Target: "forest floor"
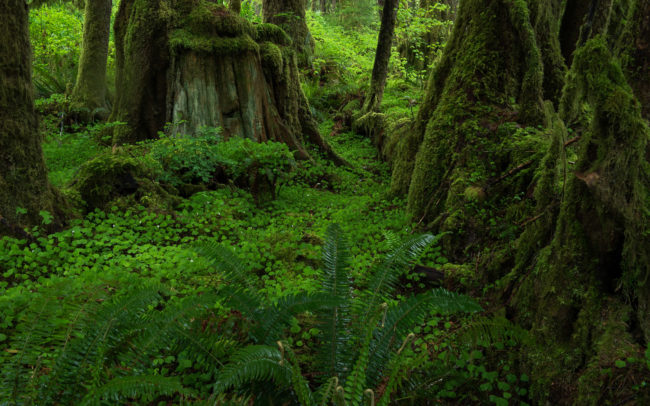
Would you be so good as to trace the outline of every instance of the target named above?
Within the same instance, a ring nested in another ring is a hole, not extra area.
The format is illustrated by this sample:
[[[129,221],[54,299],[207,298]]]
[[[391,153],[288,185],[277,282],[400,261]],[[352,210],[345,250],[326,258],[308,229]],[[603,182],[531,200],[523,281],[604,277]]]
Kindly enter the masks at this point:
[[[278,198],[258,208],[250,192],[233,186],[198,193],[183,201],[174,212],[153,212],[140,206],[124,211],[114,207],[105,212],[97,210],[73,221],[71,227],[54,234],[40,236],[38,230],[34,230],[35,241],[0,239],[0,267],[4,272],[0,288],[5,299],[28,300],[27,291],[38,291],[38,287],[64,282],[82,292],[89,284],[109,280],[118,285],[137,276],[138,283],[158,282],[187,293],[203,283],[194,277],[190,259],[196,255],[191,247],[198,242],[216,242],[227,245],[260,277],[262,290],[273,300],[287,294],[317,289],[321,245],[326,228],[334,222],[340,225],[350,241],[352,258],[352,274],[361,283],[370,265],[389,249],[389,244],[413,232],[401,199],[385,199],[390,177],[389,167],[379,160],[375,149],[367,138],[349,132],[337,134],[332,131],[333,122],[327,119],[320,128],[335,150],[350,163],[351,167],[337,167],[318,157],[314,163],[300,163],[300,179],[291,179],[279,188]],[[106,149],[95,142],[89,132],[69,133],[54,131],[46,138],[44,149],[52,182],[61,187],[73,179],[81,164]],[[430,266],[447,262],[437,246],[432,246],[422,258],[422,264]]]

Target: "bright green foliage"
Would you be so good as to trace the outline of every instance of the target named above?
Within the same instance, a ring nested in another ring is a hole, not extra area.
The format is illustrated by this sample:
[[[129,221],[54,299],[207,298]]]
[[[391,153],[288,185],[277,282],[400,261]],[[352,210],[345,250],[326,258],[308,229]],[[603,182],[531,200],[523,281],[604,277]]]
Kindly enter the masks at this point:
[[[140,399],[144,404],[162,395],[193,395],[194,391],[185,387],[174,373],[168,376],[155,368],[157,357],[178,359],[177,373],[183,371],[183,359],[188,359],[198,369],[209,375],[218,366],[218,359],[231,349],[234,343],[217,335],[204,335],[195,319],[214,304],[215,296],[207,295],[176,301],[170,299],[168,290],[153,286],[132,289],[125,295],[117,295],[106,304],[108,284],[81,293],[60,285],[43,291],[21,316],[33,323],[29,326],[22,324],[10,345],[17,349],[15,355],[3,365],[0,392],[4,398],[19,404],[36,402],[40,404],[96,404],[101,401],[124,402],[130,399]],[[62,302],[58,294],[74,294],[75,299]],[[26,372],[30,365],[41,366],[33,373]],[[42,357],[40,352],[48,348],[50,356]]]
[[[75,81],[82,37],[82,27],[83,13],[68,3],[44,6],[30,11],[30,34],[33,52],[34,82],[38,96],[46,97],[53,93],[65,93],[67,85],[73,85]]]
[[[432,310],[443,313],[475,312],[481,309],[473,300],[440,288],[390,306],[385,302],[379,305],[378,300],[391,299],[394,280],[412,260],[416,259],[433,237],[426,235],[405,241],[389,253],[372,274],[369,294],[364,288],[358,296],[352,294],[348,263],[349,259],[348,243],[337,224],[328,228],[323,249],[322,293],[336,303],[310,302],[310,306],[296,309],[315,311],[321,342],[316,359],[315,368],[328,379],[332,377],[335,381],[325,380],[318,396],[312,392],[292,351],[284,342],[278,341],[279,350],[274,347],[256,345],[243,348],[235,353],[227,366],[220,371],[215,387],[217,392],[257,381],[272,381],[281,393],[290,385],[302,405],[323,404],[332,398],[343,396],[348,404],[359,405],[366,394],[374,395],[372,390],[382,380],[382,376],[390,377],[386,388],[396,389],[398,381],[406,378],[406,371],[395,372],[402,366],[400,354],[414,336],[408,331],[420,324]],[[259,311],[249,306],[254,303],[248,298],[246,306],[235,307],[246,310],[244,314],[263,325],[263,318],[258,319]],[[279,340],[278,329],[265,328],[267,342]],[[225,267],[228,274],[238,274],[243,270],[238,265]],[[225,260],[215,258],[217,264],[233,264],[232,257],[227,253]],[[392,393],[388,390],[383,392],[382,401],[386,405]],[[204,254],[219,255],[219,250],[203,250]],[[320,312],[315,305],[324,307]],[[280,308],[293,308],[285,305]]]

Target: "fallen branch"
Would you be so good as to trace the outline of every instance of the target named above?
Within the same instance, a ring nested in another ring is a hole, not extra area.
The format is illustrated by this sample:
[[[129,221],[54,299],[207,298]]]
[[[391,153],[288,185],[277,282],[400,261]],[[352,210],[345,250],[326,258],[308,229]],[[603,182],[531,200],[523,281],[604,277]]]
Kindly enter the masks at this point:
[[[564,148],[566,148],[571,145],[577,142],[581,139],[581,136],[577,136],[569,140],[564,143]]]
[[[515,174],[531,166],[534,162],[534,160],[530,160],[521,164],[516,167],[509,170],[509,171],[502,175],[498,178],[490,182],[489,183],[487,187],[490,187],[501,182],[502,181]]]
[[[539,214],[531,218],[530,218],[519,224],[520,227],[524,227],[529,224],[541,218],[544,214],[544,212],[543,212]]]

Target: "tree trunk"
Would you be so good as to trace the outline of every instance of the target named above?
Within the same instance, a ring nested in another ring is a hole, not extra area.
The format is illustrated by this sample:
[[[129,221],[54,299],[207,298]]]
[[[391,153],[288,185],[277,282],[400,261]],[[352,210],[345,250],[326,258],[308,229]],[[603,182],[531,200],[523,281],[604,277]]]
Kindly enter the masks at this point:
[[[132,143],[143,140],[157,138],[157,134],[164,126],[167,121],[166,110],[160,102],[166,100],[167,82],[167,72],[169,64],[169,51],[167,38],[166,23],[159,14],[160,0],[123,0],[120,5],[114,24],[114,32],[116,52],[116,99],[109,121],[125,123],[116,127],[113,131],[113,142],[117,144]]]
[[[229,3],[229,9],[233,14],[238,15],[241,13],[241,0],[230,0]]]
[[[486,193],[491,177],[531,159],[531,154],[517,154],[527,148],[508,144],[515,141],[518,126],[537,125],[542,123],[542,63],[526,4],[522,2],[509,2],[498,0],[468,0],[460,3],[457,18],[451,38],[440,61],[431,76],[413,131],[400,139],[395,160],[391,188],[394,193],[408,192],[408,210],[415,219],[440,230],[464,230],[465,245],[478,241],[485,233],[469,206],[475,201],[478,207],[486,203]],[[525,182],[531,171],[521,171],[510,183]]]
[[[394,33],[398,7],[399,7],[399,0],[385,0],[383,8],[380,28],[375,58],[372,73],[369,93],[365,99],[362,114],[374,111],[379,111],[386,83]]]
[[[650,121],[650,0],[637,0],[633,5],[626,20],[629,21],[624,31],[618,46],[620,56],[625,72],[637,98],[641,104],[642,112],[645,119]]]
[[[560,208],[551,241],[531,258],[536,258],[532,264],[518,264],[520,279],[512,300],[513,311],[519,321],[530,327],[546,348],[535,367],[535,373],[540,379],[533,389],[541,395],[553,387],[558,397],[566,397],[561,391],[571,392],[565,385],[579,381],[577,399],[566,398],[562,402],[583,404],[588,400],[600,396],[610,383],[599,378],[601,369],[613,366],[616,360],[637,356],[643,349],[642,344],[650,339],[650,289],[646,281],[650,274],[650,236],[646,233],[649,228],[650,163],[646,154],[650,130],[642,117],[640,107],[617,62],[611,55],[604,35],[598,35],[576,51],[562,103],[563,117],[573,117],[586,101],[593,110],[593,115],[579,142],[578,160],[565,186],[565,195],[558,198]],[[526,241],[537,236],[524,234],[519,245],[539,247],[539,242]],[[613,400],[627,397],[619,393]]]
[[[379,113],[388,73],[389,63],[391,53],[399,0],[384,0],[381,15],[381,22],[375,58],[371,78],[370,87],[358,116],[353,123],[353,128],[356,132],[370,137],[379,151],[382,151],[384,142],[384,115]]]
[[[2,0],[0,4],[0,80],[2,84],[0,90],[0,235],[12,235],[24,237],[22,228],[41,224],[40,211],[48,211],[54,218],[48,228],[53,229],[61,225],[64,220],[65,203],[60,195],[49,184],[41,146],[41,138],[38,132],[37,118],[33,103],[33,89],[31,79],[31,46],[29,41],[28,20],[28,5],[22,0]]]
[[[274,24],[281,27],[292,39],[294,48],[297,53],[299,67],[311,67],[312,65],[315,42],[306,24],[305,11],[305,0],[264,0],[263,5],[263,10],[264,22]]]
[[[72,94],[73,108],[88,110],[88,117],[92,118],[95,114],[95,109],[106,108],[106,72],[108,53],[112,0],[86,0],[82,49],[79,64],[79,68],[76,83]]]
[[[127,124],[115,128],[115,143],[155,138],[167,122],[172,123],[170,130],[172,134],[195,134],[204,126],[222,128],[224,136],[248,137],[260,142],[270,140],[287,143],[299,159],[310,159],[304,144],[308,140],[337,163],[344,163],[321,138],[300,85],[295,51],[291,47],[292,41],[282,29],[272,24],[253,24],[223,7],[204,0],[179,0],[175,7],[175,15],[167,21],[162,21],[160,3],[153,0],[123,0],[116,21],[116,43],[118,70],[117,104],[113,112],[114,118]],[[146,21],[148,30],[141,25]]]

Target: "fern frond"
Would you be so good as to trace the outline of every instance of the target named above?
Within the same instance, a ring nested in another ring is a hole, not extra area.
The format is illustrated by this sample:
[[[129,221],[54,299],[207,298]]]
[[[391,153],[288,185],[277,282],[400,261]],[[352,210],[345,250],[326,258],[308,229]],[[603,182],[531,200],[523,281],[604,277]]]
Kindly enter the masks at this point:
[[[331,377],[320,386],[314,395],[314,397],[318,402],[318,406],[327,406],[334,395],[336,391],[336,389],[339,385],[339,381],[338,377]]]
[[[373,355],[369,367],[369,376],[374,377],[371,384],[375,385],[391,356],[391,352],[396,346],[396,341],[407,335],[416,326],[422,323],[428,314],[433,310],[448,314],[464,312],[470,313],[480,311],[481,307],[473,300],[465,295],[453,293],[442,288],[439,288],[407,299],[388,309],[383,327],[377,330],[371,348]]]
[[[460,330],[460,341],[473,346],[479,344],[488,345],[493,345],[499,342],[511,341],[517,344],[529,345],[533,343],[533,338],[528,331],[516,325],[503,317],[496,317],[490,319],[484,318],[472,321],[463,326]]]
[[[51,395],[52,386],[61,388],[63,398],[78,396],[78,383],[91,371],[98,373],[103,370],[103,366],[112,356],[140,326],[142,316],[149,308],[161,300],[160,292],[161,288],[153,287],[144,287],[100,307],[95,314],[89,314],[80,333],[80,337],[71,341],[64,347],[53,368],[51,384],[43,388],[44,399]]]
[[[133,360],[138,355],[139,364],[144,366],[148,359],[149,354],[159,350],[173,348],[174,353],[185,352],[187,356],[195,362],[205,365],[213,365],[215,369],[222,365],[222,359],[230,351],[237,346],[236,342],[224,338],[209,331],[203,333],[193,320],[198,320],[219,300],[216,294],[205,293],[186,298],[162,310],[144,318],[139,335],[134,341],[128,355],[129,359]],[[122,365],[130,365],[128,361],[122,360]],[[131,363],[131,367],[135,367],[136,363]]]
[[[248,290],[241,289],[235,286],[226,292],[221,292],[220,295],[224,300],[224,304],[231,309],[235,309],[242,313],[246,317],[256,322],[260,316],[259,314],[263,306],[263,301],[261,297],[255,293],[253,293]]]
[[[390,403],[392,393],[409,374],[403,369],[405,365],[404,358],[404,351],[398,351],[391,361],[388,367],[388,380],[381,398],[377,406],[388,406]],[[426,360],[426,355],[422,354],[414,360],[413,359],[409,360],[408,369],[411,370],[415,369],[422,365]],[[410,344],[414,337],[412,333],[407,336],[400,349],[402,349]]]
[[[32,295],[25,309],[20,312],[16,320],[17,324],[15,331],[10,337],[8,349],[13,349],[17,353],[0,367],[0,398],[11,399],[16,404],[23,402],[32,404],[38,396],[38,388],[47,377],[41,375],[42,370],[52,367],[48,359],[43,359],[41,354],[65,346],[72,334],[84,320],[87,313],[92,312],[92,308],[97,307],[97,301],[106,298],[106,293],[101,286],[89,287],[80,293],[71,288],[69,284],[56,284]],[[76,300],[61,300],[62,297],[72,297]]]
[[[257,288],[250,274],[250,270],[243,260],[236,256],[230,248],[216,243],[204,243],[194,247],[195,251],[217,270],[226,281],[237,287],[242,287],[252,294],[257,294]]]
[[[102,386],[94,389],[85,396],[80,405],[100,405],[104,401],[109,401],[113,404],[121,403],[130,400],[138,399],[146,402],[150,402],[159,396],[168,396],[176,394],[180,394],[186,396],[193,396],[194,392],[186,388],[184,388],[177,377],[167,377],[156,375],[143,375],[139,376],[130,376],[118,377],[113,379]]]
[[[316,293],[312,294],[301,294],[289,295],[282,298],[274,305],[266,308],[262,311],[254,314],[256,325],[252,333],[253,338],[257,343],[269,345],[280,339],[283,331],[290,323],[295,316],[308,311],[314,313],[320,310],[328,311],[340,304],[340,299],[325,293]]]
[[[386,256],[371,272],[371,277],[368,287],[361,296],[359,301],[357,302],[361,307],[356,311],[362,315],[360,325],[363,325],[373,311],[382,303],[390,299],[395,290],[399,280],[400,274],[411,265],[411,262],[417,259],[425,248],[435,241],[435,237],[429,233],[424,235],[416,236],[409,238],[398,245],[390,252]]]
[[[310,406],[314,404],[314,395],[311,390],[307,381],[303,376],[300,366],[292,349],[284,342],[278,341],[277,344],[284,353],[287,361],[291,364],[292,374],[291,378],[293,389],[299,401],[302,406]]]
[[[350,320],[349,311],[351,296],[350,279],[348,273],[349,250],[347,241],[339,225],[333,224],[327,229],[323,252],[323,284],[322,291],[339,300],[340,304],[327,311],[318,313],[319,325],[321,332],[321,346],[317,360],[320,364],[320,370],[330,376],[334,376],[338,373],[347,369],[345,361],[345,348],[350,337],[348,326]]]
[[[360,404],[363,398],[365,389],[367,388],[366,384],[367,368],[369,363],[371,351],[370,348],[373,335],[379,319],[383,314],[388,304],[385,303],[376,310],[374,314],[367,322],[364,326],[365,333],[359,349],[358,356],[354,366],[351,372],[347,377],[345,381],[345,399],[351,405],[355,406]]]
[[[282,355],[278,349],[274,347],[262,345],[253,345],[241,349],[235,352],[228,364],[219,370],[214,387],[214,393],[222,393],[232,387],[238,388],[243,384],[252,381],[273,381],[278,387],[288,387],[291,383],[291,377],[292,373],[291,366],[284,362]]]

